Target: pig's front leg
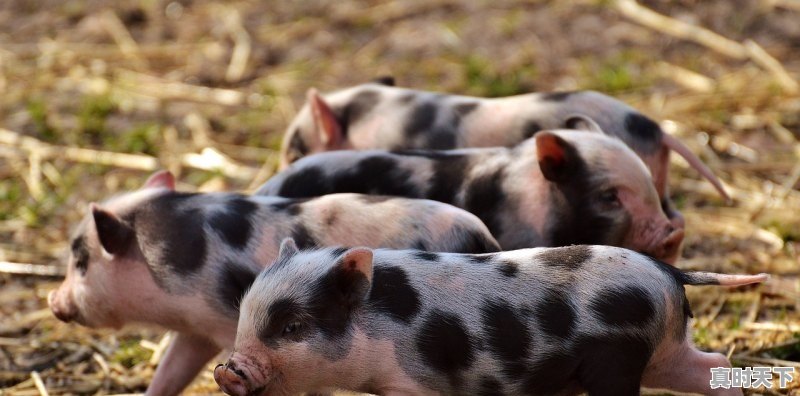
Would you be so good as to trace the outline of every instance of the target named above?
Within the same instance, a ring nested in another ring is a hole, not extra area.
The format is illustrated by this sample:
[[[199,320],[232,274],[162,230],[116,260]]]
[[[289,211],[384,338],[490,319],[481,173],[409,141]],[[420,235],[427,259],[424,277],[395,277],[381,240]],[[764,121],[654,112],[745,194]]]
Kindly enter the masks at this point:
[[[192,381],[211,358],[220,352],[221,348],[217,347],[213,342],[205,338],[178,332],[169,345],[165,354],[159,363],[152,382],[146,392],[146,396],[171,396],[180,394]]]

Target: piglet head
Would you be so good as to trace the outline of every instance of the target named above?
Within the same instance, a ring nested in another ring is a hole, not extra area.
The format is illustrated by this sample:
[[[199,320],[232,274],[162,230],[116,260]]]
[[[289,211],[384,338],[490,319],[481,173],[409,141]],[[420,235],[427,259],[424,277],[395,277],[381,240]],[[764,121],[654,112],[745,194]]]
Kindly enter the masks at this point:
[[[121,327],[126,310],[124,300],[133,298],[122,290],[125,286],[137,282],[135,278],[147,273],[137,248],[135,231],[132,224],[121,213],[129,212],[131,207],[136,205],[158,189],[174,189],[175,181],[170,172],[158,172],[150,177],[140,191],[123,195],[103,205],[91,204],[70,243],[70,253],[67,266],[67,274],[62,284],[48,295],[48,303],[54,315],[64,322],[74,321],[83,325],[95,327]]]
[[[280,162],[280,169],[284,169],[293,162],[307,155],[323,151],[344,149],[349,147],[343,132],[345,127],[344,123],[336,114],[326,99],[322,97],[316,89],[312,88],[307,91],[307,101],[294,120],[289,126],[284,136],[281,149]]]
[[[663,210],[648,169],[639,157],[619,140],[600,134],[589,134],[580,132],[556,131],[552,132],[541,132],[536,135],[537,156],[542,175],[555,186],[553,190],[556,216],[552,217],[551,225],[554,245],[583,244],[601,244],[619,246],[639,251],[673,264],[679,255],[684,230],[668,219]]]
[[[223,391],[231,395],[290,394],[316,390],[315,388],[326,385],[326,376],[331,374],[336,363],[322,355],[323,351],[337,350],[343,347],[340,340],[354,324],[352,315],[366,300],[372,278],[372,251],[365,248],[356,248],[347,250],[333,249],[299,252],[291,238],[282,243],[278,258],[260,274],[242,300],[234,352],[228,362],[215,368],[215,379]]]

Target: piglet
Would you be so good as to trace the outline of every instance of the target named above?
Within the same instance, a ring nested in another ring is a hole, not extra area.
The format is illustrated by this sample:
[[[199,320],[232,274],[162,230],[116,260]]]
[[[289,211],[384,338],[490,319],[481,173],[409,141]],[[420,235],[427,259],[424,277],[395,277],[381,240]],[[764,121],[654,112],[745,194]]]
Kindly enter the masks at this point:
[[[243,299],[234,350],[227,363],[216,366],[214,378],[227,395],[284,395],[341,389],[384,395],[542,395],[547,394],[638,395],[642,386],[713,395],[742,394],[738,389],[710,389],[711,367],[731,367],[723,354],[700,352],[692,345],[687,323],[691,313],[683,285],[741,285],[765,281],[767,275],[726,275],[703,272],[684,272],[646,256],[618,247],[578,245],[558,248],[540,248],[476,255],[361,248],[346,249],[338,248],[298,251],[292,240],[282,243],[278,259],[261,273]]]
[[[292,197],[310,197],[342,192],[390,195],[438,200],[463,208],[478,216],[489,228],[504,250],[546,246],[561,246],[573,244],[600,244],[620,246],[646,253],[673,264],[679,255],[684,231],[668,219],[661,206],[649,172],[641,159],[619,140],[604,135],[565,130],[540,132],[514,148],[479,148],[455,150],[379,151],[332,151],[305,157],[266,182],[256,193]]]
[[[222,193],[197,194],[175,191],[174,177],[165,171],[152,176],[140,190],[115,197],[101,204],[92,204],[71,242],[71,252],[66,279],[49,297],[49,306],[58,319],[87,326],[118,328],[130,323],[151,324],[174,330],[177,334],[160,363],[147,393],[151,395],[175,395],[187,386],[208,361],[222,349],[232,347],[241,297],[263,267],[275,259],[281,239],[291,236],[303,247],[338,245],[428,249],[458,252],[498,252],[499,246],[479,219],[465,211],[439,202],[352,194],[337,194],[315,199],[295,199]]]
[[[712,183],[724,198],[730,199],[721,183],[708,168],[679,140],[663,132],[657,123],[630,106],[609,96],[593,91],[535,93],[499,98],[479,98],[394,87],[393,79],[382,79],[376,82],[355,86],[322,95],[313,88],[308,91],[306,102],[286,130],[281,149],[281,164],[282,168],[304,156],[321,151],[349,149],[436,149],[440,150],[473,147],[512,146],[525,140],[542,130],[563,128],[574,129],[584,118],[592,119],[602,133],[621,139],[639,155],[652,172],[656,189],[667,213],[677,227],[683,227],[683,219],[669,199],[668,186],[669,151],[675,151]]]

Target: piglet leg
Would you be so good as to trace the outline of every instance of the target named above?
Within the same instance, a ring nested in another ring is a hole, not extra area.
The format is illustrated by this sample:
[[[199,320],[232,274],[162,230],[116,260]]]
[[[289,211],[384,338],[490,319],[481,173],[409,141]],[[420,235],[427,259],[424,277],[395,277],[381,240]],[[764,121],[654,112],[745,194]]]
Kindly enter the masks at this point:
[[[682,343],[675,345],[667,352],[669,356],[654,367],[648,367],[644,373],[642,385],[649,388],[668,389],[676,391],[718,396],[736,396],[744,394],[740,388],[721,388],[711,389],[710,381],[712,377],[710,369],[717,367],[731,367],[730,363],[724,355],[717,353],[702,352],[691,346],[687,340]]]
[[[178,332],[169,345],[165,354],[160,361],[152,381],[146,392],[146,396],[172,396],[180,394],[193,380],[197,375],[213,357],[222,350],[209,340],[202,337]]]

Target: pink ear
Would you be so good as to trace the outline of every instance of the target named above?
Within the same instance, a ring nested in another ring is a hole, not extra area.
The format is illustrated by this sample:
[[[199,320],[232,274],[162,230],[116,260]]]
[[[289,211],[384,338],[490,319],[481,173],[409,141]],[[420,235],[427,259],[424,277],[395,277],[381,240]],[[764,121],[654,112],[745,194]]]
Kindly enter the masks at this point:
[[[371,283],[373,271],[373,251],[368,248],[352,248],[344,253],[339,264],[340,268],[345,272],[355,273],[359,273],[365,277]]]
[[[342,127],[330,107],[320,95],[316,89],[312,88],[307,91],[307,100],[311,108],[312,116],[317,130],[320,134],[320,138],[323,144],[329,149],[336,148],[341,144],[342,136]]]
[[[166,188],[170,190],[175,190],[175,179],[173,175],[167,170],[162,170],[164,171],[159,171],[151,175],[147,180],[142,188]]]
[[[540,132],[535,135],[537,150],[537,156],[540,169],[546,179],[555,182],[559,182],[564,181],[571,176],[573,169],[574,171],[577,154],[574,147],[564,139],[550,132]]]

